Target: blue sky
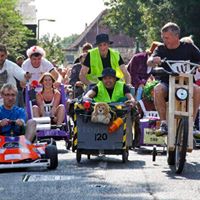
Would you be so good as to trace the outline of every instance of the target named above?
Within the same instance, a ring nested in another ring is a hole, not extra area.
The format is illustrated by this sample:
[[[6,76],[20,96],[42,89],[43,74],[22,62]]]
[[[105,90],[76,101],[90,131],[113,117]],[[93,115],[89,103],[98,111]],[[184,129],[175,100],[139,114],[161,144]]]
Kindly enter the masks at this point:
[[[50,35],[56,34],[60,36],[61,37],[66,37],[76,33],[79,34],[84,30],[86,22],[89,25],[98,15],[101,11],[105,9],[105,7],[103,3],[103,0],[35,0],[35,3],[37,11],[37,19],[45,18],[46,19],[55,19],[56,21],[57,22],[40,21],[40,37],[45,34],[50,32]]]

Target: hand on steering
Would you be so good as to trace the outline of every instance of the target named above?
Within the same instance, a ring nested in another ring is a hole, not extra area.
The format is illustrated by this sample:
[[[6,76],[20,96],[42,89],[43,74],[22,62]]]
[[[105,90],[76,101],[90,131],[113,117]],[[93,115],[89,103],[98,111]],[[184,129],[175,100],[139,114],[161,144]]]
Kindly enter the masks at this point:
[[[24,76],[27,81],[31,78],[31,73],[27,72],[26,73]]]
[[[0,125],[1,127],[9,125],[10,121],[10,120],[6,118],[1,120],[0,121]]]
[[[18,118],[15,122],[15,124],[19,126],[23,126],[24,124],[23,120],[19,119]]]
[[[132,108],[136,106],[136,101],[134,100],[127,100],[125,103],[126,105],[131,107]]]

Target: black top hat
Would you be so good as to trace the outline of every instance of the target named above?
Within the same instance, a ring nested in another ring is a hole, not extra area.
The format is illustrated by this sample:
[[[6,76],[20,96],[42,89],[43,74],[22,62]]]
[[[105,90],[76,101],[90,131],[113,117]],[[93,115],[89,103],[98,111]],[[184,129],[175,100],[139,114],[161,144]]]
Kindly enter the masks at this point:
[[[109,38],[108,34],[102,33],[100,35],[99,33],[96,37],[96,41],[95,45],[97,45],[103,42],[105,42],[111,44],[114,42],[112,41],[110,41]]]
[[[116,77],[116,71],[113,69],[109,67],[108,67],[104,69],[102,73],[101,77],[98,77],[99,80],[101,80],[105,77],[107,76],[111,76],[117,79],[118,80],[120,79]]]

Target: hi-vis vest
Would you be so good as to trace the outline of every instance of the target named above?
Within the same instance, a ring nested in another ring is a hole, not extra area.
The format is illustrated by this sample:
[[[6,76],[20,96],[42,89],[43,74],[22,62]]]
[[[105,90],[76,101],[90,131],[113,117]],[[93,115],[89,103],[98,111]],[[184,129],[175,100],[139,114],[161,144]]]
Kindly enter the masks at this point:
[[[98,48],[93,48],[95,49],[90,50],[90,74],[87,75],[87,80],[94,81],[92,82],[98,83],[98,77],[100,77],[102,73],[103,69],[103,66],[100,54]],[[124,76],[120,68],[118,63],[120,58],[120,56],[118,52],[113,50],[109,48],[110,54],[110,60],[112,68],[116,71],[116,76],[121,79],[124,77]]]
[[[95,102],[103,102],[107,103],[114,102],[118,102],[123,96],[124,98],[124,82],[120,81],[116,81],[112,95],[111,99],[107,91],[107,90],[104,85],[102,81],[99,81],[97,85],[98,89],[98,93],[96,97],[94,98]]]

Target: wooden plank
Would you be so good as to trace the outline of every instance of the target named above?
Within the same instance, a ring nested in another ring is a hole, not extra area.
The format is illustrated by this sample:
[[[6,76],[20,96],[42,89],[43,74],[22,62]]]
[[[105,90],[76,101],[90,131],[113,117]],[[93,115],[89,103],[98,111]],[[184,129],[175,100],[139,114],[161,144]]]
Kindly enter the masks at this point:
[[[190,89],[189,92],[189,99],[187,107],[188,108],[189,118],[189,126],[188,141],[188,147],[189,149],[193,149],[193,89]],[[190,75],[189,88],[193,88],[193,77],[194,76]]]
[[[170,105],[168,111],[168,140],[167,144],[169,149],[174,148],[175,140],[175,133],[174,133],[176,129],[175,128],[175,117],[174,113],[175,107],[175,78],[177,77],[174,77],[170,76],[169,87],[169,99]]]
[[[180,116],[189,116],[189,113],[184,111],[174,111],[174,113],[175,117]]]

